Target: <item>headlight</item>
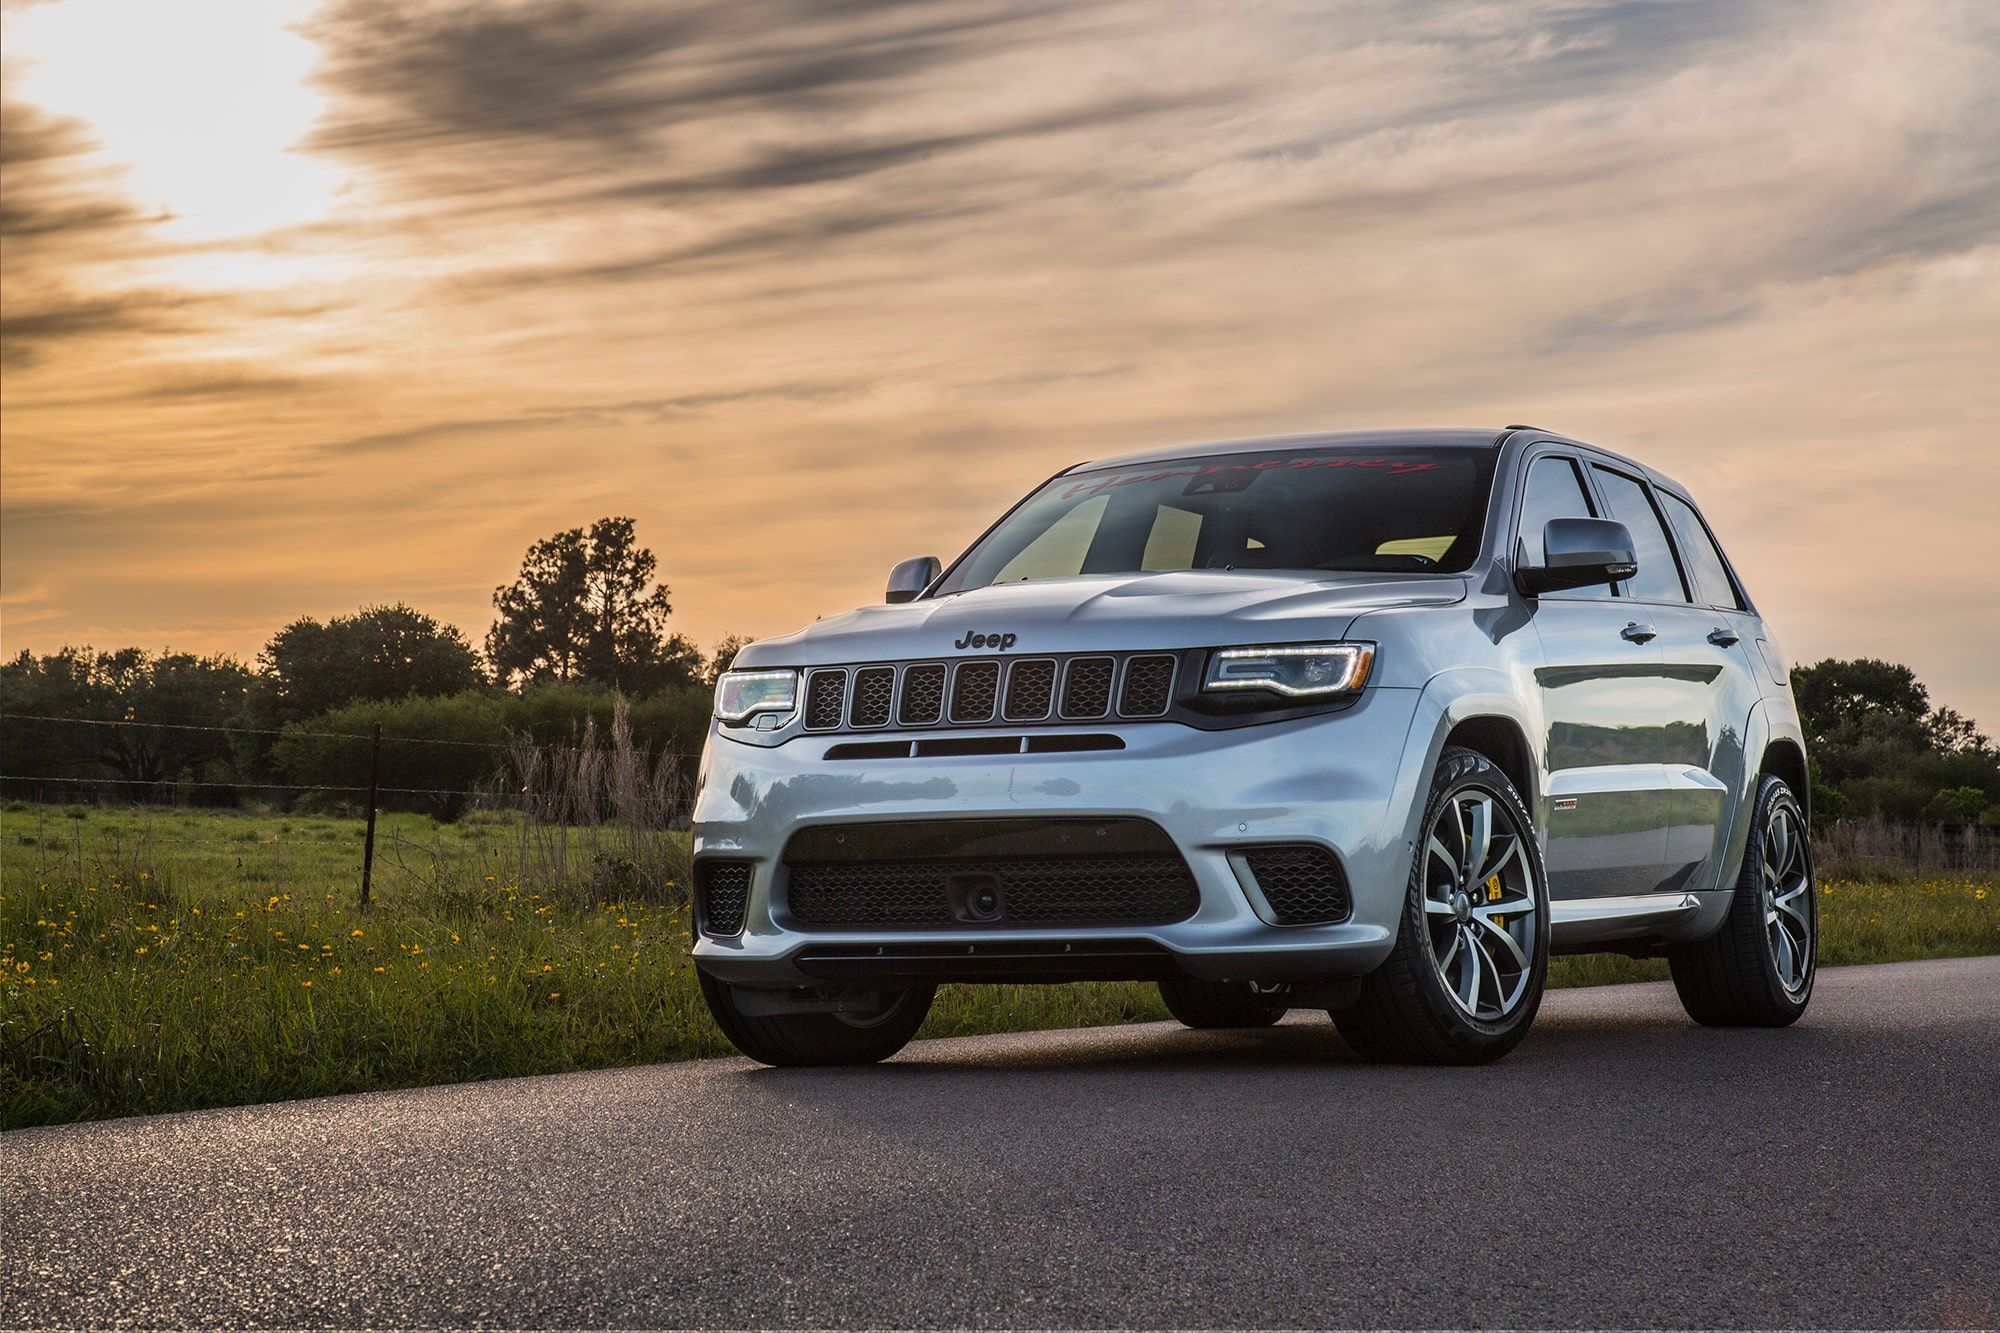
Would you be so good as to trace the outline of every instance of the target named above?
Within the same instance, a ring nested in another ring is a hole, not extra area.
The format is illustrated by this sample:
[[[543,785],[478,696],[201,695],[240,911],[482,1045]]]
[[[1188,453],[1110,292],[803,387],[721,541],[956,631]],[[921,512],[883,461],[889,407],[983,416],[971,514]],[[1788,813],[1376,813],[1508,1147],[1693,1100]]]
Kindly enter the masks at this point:
[[[1231,648],[1216,650],[1210,656],[1204,683],[1205,691],[1261,690],[1292,698],[1321,698],[1359,690],[1369,675],[1375,646],[1363,643],[1329,643]]]
[[[718,678],[715,700],[715,717],[726,723],[740,723],[757,714],[788,715],[796,708],[798,673],[792,669],[767,670],[726,671]]]

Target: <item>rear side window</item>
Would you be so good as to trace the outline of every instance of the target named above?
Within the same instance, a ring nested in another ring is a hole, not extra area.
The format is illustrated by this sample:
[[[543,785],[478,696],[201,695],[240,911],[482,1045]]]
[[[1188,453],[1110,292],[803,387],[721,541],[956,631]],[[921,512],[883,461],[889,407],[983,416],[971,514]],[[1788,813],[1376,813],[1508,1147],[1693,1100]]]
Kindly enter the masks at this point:
[[[1571,517],[1596,517],[1576,463],[1566,457],[1551,454],[1535,460],[1530,466],[1523,494],[1519,533],[1528,550],[1538,558],[1545,558],[1544,530],[1550,519]],[[1561,595],[1608,597],[1614,594],[1610,585],[1570,590]]]
[[[1633,539],[1639,570],[1625,585],[1628,595],[1641,600],[1678,602],[1687,600],[1672,547],[1663,524],[1642,483],[1630,476],[1599,466],[1594,469],[1612,518],[1626,526]]]
[[[1721,554],[1703,522],[1691,505],[1671,493],[1660,491],[1659,495],[1682,554],[1698,600],[1714,607],[1741,609],[1741,603]]]

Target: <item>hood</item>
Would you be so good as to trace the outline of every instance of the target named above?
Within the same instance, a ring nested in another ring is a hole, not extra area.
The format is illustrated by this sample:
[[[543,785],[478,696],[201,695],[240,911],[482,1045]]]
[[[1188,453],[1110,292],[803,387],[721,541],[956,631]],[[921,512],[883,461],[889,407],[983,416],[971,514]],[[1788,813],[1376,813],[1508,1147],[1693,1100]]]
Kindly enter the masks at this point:
[[[1231,644],[1339,639],[1360,613],[1389,607],[1452,604],[1467,596],[1463,578],[1357,574],[1314,576],[1294,573],[1176,571],[1086,576],[996,585],[944,597],[866,607],[817,622],[793,634],[760,641],[745,648],[735,663],[744,667],[798,666],[949,657],[984,652],[1023,654],[1206,647]]]

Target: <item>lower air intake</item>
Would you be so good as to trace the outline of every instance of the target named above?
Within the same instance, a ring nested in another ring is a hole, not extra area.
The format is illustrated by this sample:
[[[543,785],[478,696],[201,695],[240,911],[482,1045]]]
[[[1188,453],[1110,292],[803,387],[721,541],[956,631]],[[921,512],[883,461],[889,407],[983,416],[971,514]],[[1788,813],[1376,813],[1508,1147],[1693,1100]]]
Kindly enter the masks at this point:
[[[1346,920],[1351,909],[1348,885],[1339,861],[1330,850],[1313,844],[1258,847],[1243,853],[1244,860],[1270,908],[1275,922],[1285,925],[1328,924]]]
[[[1200,899],[1191,872],[1164,831],[1144,820],[998,819],[814,827],[796,834],[786,850],[786,911],[800,928],[995,929],[1099,925],[1135,926],[1168,924],[1193,916]]]
[[[752,876],[752,864],[744,861],[700,860],[694,866],[694,898],[696,917],[702,934],[717,937],[728,937],[740,934],[744,926],[749,888]]]

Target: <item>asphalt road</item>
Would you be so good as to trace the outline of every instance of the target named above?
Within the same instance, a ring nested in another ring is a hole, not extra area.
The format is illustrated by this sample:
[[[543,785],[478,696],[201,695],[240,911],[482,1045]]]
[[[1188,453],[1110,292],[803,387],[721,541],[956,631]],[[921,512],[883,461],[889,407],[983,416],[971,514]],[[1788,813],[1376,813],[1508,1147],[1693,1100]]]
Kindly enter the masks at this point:
[[[0,1325],[1126,1325],[1993,1326],[2000,1254],[2000,958],[1828,971],[1806,1020],[1790,1031],[1709,1031],[1690,1026],[1665,985],[1553,993],[1529,1041],[1499,1066],[1464,1071],[1362,1066],[1321,1018],[1256,1036],[1193,1034],[1169,1025],[918,1043],[892,1064],[862,1071],[769,1071],[726,1060],[337,1098],[5,1135]]]

